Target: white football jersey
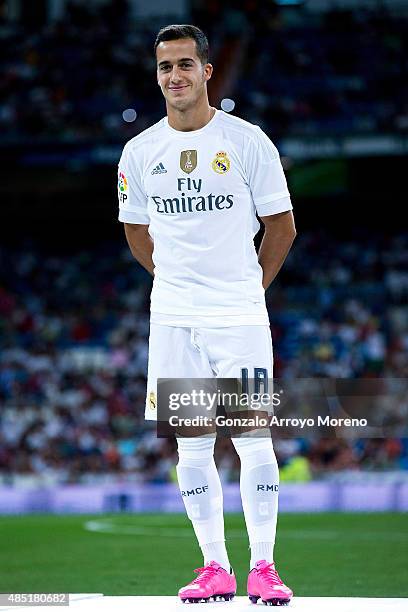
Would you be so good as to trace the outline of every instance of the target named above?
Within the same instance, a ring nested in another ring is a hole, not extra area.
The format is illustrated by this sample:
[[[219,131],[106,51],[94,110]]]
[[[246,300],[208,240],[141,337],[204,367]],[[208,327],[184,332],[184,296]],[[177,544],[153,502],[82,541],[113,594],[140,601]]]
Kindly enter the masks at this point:
[[[256,213],[260,216],[272,215],[293,209],[277,149],[259,127],[218,110],[210,122],[199,130],[183,132],[169,126],[167,117],[129,141],[125,146],[120,160],[118,173],[119,221],[132,224],[147,224],[154,243],[153,262],[155,267],[151,303],[152,321],[166,325],[213,327],[232,325],[268,324],[262,281],[262,272],[254,246],[254,237],[260,228]]]

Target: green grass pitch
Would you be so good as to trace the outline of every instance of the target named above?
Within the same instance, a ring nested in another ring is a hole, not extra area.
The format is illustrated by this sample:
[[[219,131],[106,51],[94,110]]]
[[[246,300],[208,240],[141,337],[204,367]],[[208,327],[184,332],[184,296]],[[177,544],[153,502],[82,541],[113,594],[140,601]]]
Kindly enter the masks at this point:
[[[191,580],[193,568],[203,564],[190,523],[184,515],[164,514],[121,515],[71,516],[34,515],[17,517],[0,517],[0,592],[100,592],[106,595],[175,595],[179,587]],[[298,596],[337,596],[408,597],[408,519],[406,514],[358,514],[321,513],[315,514],[280,514],[275,558],[282,577]],[[238,594],[244,595],[249,558],[248,543],[242,514],[226,515],[226,533],[228,550],[238,581]],[[96,531],[87,531],[84,526],[87,521],[96,521]]]

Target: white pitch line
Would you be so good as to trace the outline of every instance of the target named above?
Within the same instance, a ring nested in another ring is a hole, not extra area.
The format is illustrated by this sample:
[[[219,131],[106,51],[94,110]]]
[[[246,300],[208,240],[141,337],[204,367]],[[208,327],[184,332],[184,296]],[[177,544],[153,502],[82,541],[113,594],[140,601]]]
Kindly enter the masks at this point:
[[[188,538],[192,537],[193,532],[191,528],[177,527],[173,527],[165,522],[157,523],[153,526],[147,525],[127,525],[122,523],[118,523],[111,519],[100,519],[96,520],[86,521],[83,526],[87,531],[117,535],[133,535],[150,537],[158,536],[168,538]],[[284,528],[278,528],[279,534],[283,537],[297,540],[302,539],[336,540],[340,537],[356,540],[374,540],[396,541],[400,542],[404,540],[408,541],[408,536],[406,532],[395,532],[391,533],[383,532],[373,532],[361,531],[359,532],[343,530],[325,530],[319,529],[295,530]],[[247,536],[244,529],[226,529],[228,539],[245,539]]]

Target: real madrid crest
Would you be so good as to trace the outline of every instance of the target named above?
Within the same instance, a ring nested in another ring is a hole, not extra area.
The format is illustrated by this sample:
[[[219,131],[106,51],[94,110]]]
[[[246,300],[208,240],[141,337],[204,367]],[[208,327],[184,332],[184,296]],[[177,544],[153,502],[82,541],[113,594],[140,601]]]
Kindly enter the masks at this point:
[[[156,410],[156,395],[152,390],[149,394],[149,405],[150,409],[155,410]]]
[[[188,174],[192,172],[196,168],[197,164],[197,150],[187,150],[181,152],[180,157],[180,166],[181,170]]]
[[[212,166],[213,170],[219,174],[224,174],[229,171],[230,167],[230,161],[225,151],[219,151],[212,162]]]

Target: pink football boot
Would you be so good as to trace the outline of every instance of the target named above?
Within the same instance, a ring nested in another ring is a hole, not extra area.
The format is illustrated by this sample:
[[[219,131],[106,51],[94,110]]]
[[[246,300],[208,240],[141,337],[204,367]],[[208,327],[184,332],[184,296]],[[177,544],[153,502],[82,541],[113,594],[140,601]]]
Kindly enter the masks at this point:
[[[256,563],[255,568],[252,569],[248,577],[247,589],[248,595],[252,603],[256,603],[260,597],[264,604],[276,606],[287,605],[290,601],[293,595],[292,590],[285,585],[280,578],[275,568],[275,563],[269,563],[265,560],[261,560]]]
[[[198,575],[193,581],[186,586],[181,588],[178,593],[183,603],[188,602],[193,603],[204,602],[208,602],[212,599],[217,602],[217,599],[232,600],[236,592],[236,580],[234,574],[229,573],[215,561],[211,561],[208,565],[194,570]]]

